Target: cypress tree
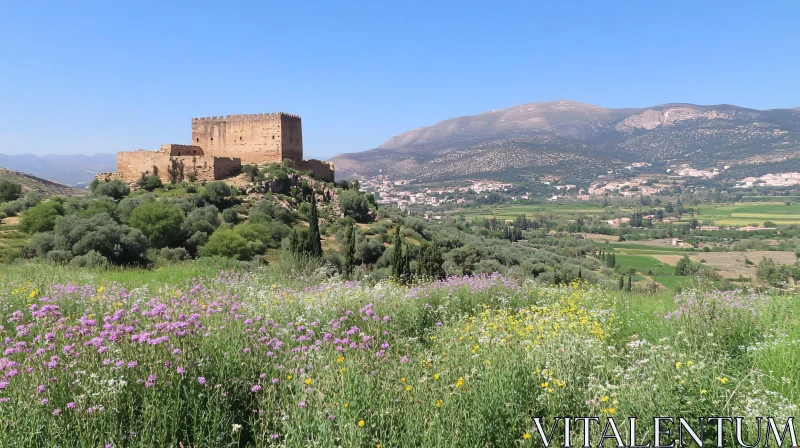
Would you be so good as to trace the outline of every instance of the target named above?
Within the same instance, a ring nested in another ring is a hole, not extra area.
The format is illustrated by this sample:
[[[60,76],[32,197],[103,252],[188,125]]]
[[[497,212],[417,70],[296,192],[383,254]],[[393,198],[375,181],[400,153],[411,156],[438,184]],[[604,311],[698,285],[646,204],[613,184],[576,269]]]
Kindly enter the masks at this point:
[[[630,274],[628,277],[627,288],[627,292],[631,292],[632,290],[632,277]]]
[[[434,279],[439,279],[444,278],[445,274],[443,267],[444,262],[440,248],[436,241],[429,243],[423,243],[420,249],[420,256],[417,262],[417,275]]]
[[[393,249],[394,251],[392,267],[392,275],[396,280],[400,279],[402,272],[402,242],[400,234],[400,225],[397,225],[395,234],[393,242]]]
[[[620,291],[624,290],[625,286],[625,283],[624,276],[620,276],[619,279],[618,284],[618,288]]]
[[[321,243],[321,236],[319,226],[316,202],[313,193],[309,198],[311,205],[311,210],[309,216],[309,233],[307,243],[307,251],[309,255],[315,258],[321,258],[323,254]]]
[[[296,229],[293,229],[290,238],[290,250],[293,254],[298,255],[304,251],[304,244],[300,240],[300,238]]]

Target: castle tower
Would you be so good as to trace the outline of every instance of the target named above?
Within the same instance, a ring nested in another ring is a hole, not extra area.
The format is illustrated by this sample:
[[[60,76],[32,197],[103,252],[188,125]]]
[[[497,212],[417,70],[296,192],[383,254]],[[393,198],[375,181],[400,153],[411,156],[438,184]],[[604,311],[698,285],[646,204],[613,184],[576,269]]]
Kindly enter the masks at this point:
[[[303,160],[303,151],[301,117],[280,112],[276,113],[236,115],[192,119],[192,139],[191,144],[202,148],[204,154],[209,156],[241,158],[242,163],[259,164],[281,161],[287,157],[297,163]]]

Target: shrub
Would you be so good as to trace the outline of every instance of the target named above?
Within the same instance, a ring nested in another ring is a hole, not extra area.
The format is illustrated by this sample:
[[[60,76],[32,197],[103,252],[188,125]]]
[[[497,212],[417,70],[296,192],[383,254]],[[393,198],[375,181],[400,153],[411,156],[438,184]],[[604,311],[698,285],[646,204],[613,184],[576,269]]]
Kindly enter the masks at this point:
[[[259,242],[263,244],[264,248],[255,252],[261,254],[267,248],[280,248],[282,239],[289,236],[291,232],[291,228],[279,222],[272,222],[270,223],[244,224],[235,226],[234,231],[250,242]]]
[[[205,188],[204,195],[205,199],[210,203],[217,206],[219,208],[224,208],[228,203],[228,199],[231,195],[231,188],[224,181],[215,181],[207,184]]]
[[[156,199],[153,194],[148,193],[142,195],[124,198],[119,203],[117,209],[117,215],[121,223],[127,223],[131,213],[139,206],[148,202],[154,202]]]
[[[233,224],[238,224],[241,220],[238,212],[234,208],[230,208],[223,211],[222,215],[223,219],[226,223]]]
[[[241,260],[248,260],[252,258],[253,253],[248,241],[232,229],[219,229],[210,236],[207,243],[200,249],[200,255],[205,257],[208,256],[219,256]]]
[[[355,190],[346,190],[338,195],[338,199],[339,205],[345,216],[348,216],[352,218],[357,222],[362,223],[369,222],[370,218],[368,201],[364,195]]]
[[[44,257],[55,248],[55,238],[53,233],[49,232],[44,232],[42,233],[38,233],[33,236],[25,249],[26,253],[32,256]]]
[[[4,179],[0,181],[0,202],[6,202],[13,201],[21,197],[22,193],[22,187],[20,184],[9,181],[9,180]]]
[[[62,265],[68,263],[73,257],[72,251],[60,250],[53,250],[48,252],[45,258],[49,262]]]
[[[41,202],[44,198],[43,194],[36,191],[32,191],[27,193],[23,199],[24,208],[26,209],[34,206]]]
[[[108,267],[109,263],[107,258],[92,249],[87,254],[74,257],[69,263],[70,267],[87,268],[104,268]]]
[[[149,241],[150,247],[155,248],[162,248],[181,240],[182,231],[182,226],[184,219],[183,213],[177,206],[163,202],[149,202],[139,206],[132,212],[128,221],[131,226],[142,231]]]
[[[137,181],[137,186],[147,191],[153,191],[156,189],[163,187],[163,184],[159,177],[154,175],[143,177]]]
[[[185,242],[183,246],[189,253],[192,256],[196,256],[200,247],[204,245],[208,242],[208,233],[200,231],[195,231]]]
[[[47,232],[53,230],[56,219],[64,214],[64,207],[58,202],[51,201],[49,202],[41,203],[31,208],[24,211],[20,223],[20,229],[24,232],[30,233]]]
[[[16,200],[0,204],[0,212],[6,215],[6,217],[13,217],[20,213],[25,208],[22,200],[18,199]]]
[[[114,264],[140,264],[146,262],[147,239],[140,230],[115,222],[108,214],[103,213],[85,218],[73,215],[57,218],[54,229],[55,241],[55,251],[69,251],[75,256],[84,255],[93,250],[106,257]]]
[[[195,209],[188,213],[183,224],[185,231],[189,234],[193,234],[196,232],[205,232],[207,235],[213,233],[216,228],[220,226],[221,222],[219,218],[219,212],[216,206],[210,205],[209,206],[201,207]]]
[[[182,247],[177,248],[162,248],[159,254],[162,258],[168,261],[179,261],[184,260],[190,258],[190,255],[186,249]]]
[[[123,182],[119,180],[111,180],[113,181],[99,183],[93,191],[95,194],[110,197],[118,201],[130,194],[130,188]]]
[[[375,264],[384,252],[385,247],[378,238],[362,238],[356,245],[356,257],[361,260],[362,263],[367,264]]]
[[[292,224],[297,220],[297,216],[295,213],[272,202],[267,200],[261,200],[250,212],[248,218],[248,222],[253,223],[265,223],[273,220],[277,220],[287,224]],[[309,212],[310,210],[310,203],[309,205]]]

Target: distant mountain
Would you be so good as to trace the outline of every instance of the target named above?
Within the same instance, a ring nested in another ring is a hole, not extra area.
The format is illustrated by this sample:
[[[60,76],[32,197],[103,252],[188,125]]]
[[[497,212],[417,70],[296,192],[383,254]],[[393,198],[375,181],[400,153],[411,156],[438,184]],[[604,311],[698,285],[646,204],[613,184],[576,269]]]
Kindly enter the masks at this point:
[[[0,167],[32,174],[38,177],[74,187],[85,188],[93,179],[96,174],[102,172],[112,172],[116,170],[116,154],[72,155],[51,155],[39,156],[31,154],[15,155],[0,154]]]
[[[800,158],[800,111],[791,109],[757,110],[728,105],[704,106],[689,104],[668,104],[646,108],[611,109],[569,101],[555,101],[520,105],[470,116],[454,118],[394,136],[375,149],[358,153],[341,154],[330,160],[335,164],[337,178],[342,179],[362,175],[386,174],[406,178],[441,179],[465,177],[492,177],[546,173],[602,172],[610,167],[637,161],[668,164],[687,163],[700,166],[773,163],[778,160]]]
[[[15,183],[22,185],[23,194],[32,191],[38,191],[46,196],[63,195],[68,196],[81,193],[82,190],[58,183],[47,180],[28,174],[16,171],[0,168],[0,179],[8,180]]]

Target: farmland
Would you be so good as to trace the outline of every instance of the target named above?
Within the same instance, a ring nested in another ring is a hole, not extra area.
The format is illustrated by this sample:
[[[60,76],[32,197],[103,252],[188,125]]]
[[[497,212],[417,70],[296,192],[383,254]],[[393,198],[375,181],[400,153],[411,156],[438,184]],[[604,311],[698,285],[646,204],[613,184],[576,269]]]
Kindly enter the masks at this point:
[[[777,225],[800,224],[800,203],[791,203],[787,205],[783,202],[740,202],[720,204],[701,204],[694,207],[694,212],[683,216],[681,222],[688,223],[695,220],[721,226],[745,226],[749,224],[763,225],[764,221],[771,221]],[[611,216],[629,216],[637,207],[632,206],[624,207],[615,206],[603,207],[601,203],[569,201],[539,204],[480,206],[457,210],[451,213],[470,219],[481,217],[485,218],[494,216],[498,219],[510,220],[523,213],[530,218],[539,215],[551,216],[566,219],[587,218],[605,213]]]
[[[779,225],[800,224],[800,204],[791,203],[791,205],[787,205],[782,202],[746,202],[742,203],[728,204],[721,205],[717,204],[697,206],[694,220],[712,222],[716,225],[725,226],[745,226],[749,224],[763,225],[767,220]]]
[[[577,217],[603,213],[611,211],[609,208],[603,208],[601,204],[595,203],[567,202],[563,203],[562,202],[549,204],[513,205],[481,206],[468,208],[454,212],[455,214],[462,215],[468,220],[478,217],[496,217],[497,219],[512,220],[517,216],[524,214],[530,218],[536,215],[550,214],[567,219],[577,218]]]

